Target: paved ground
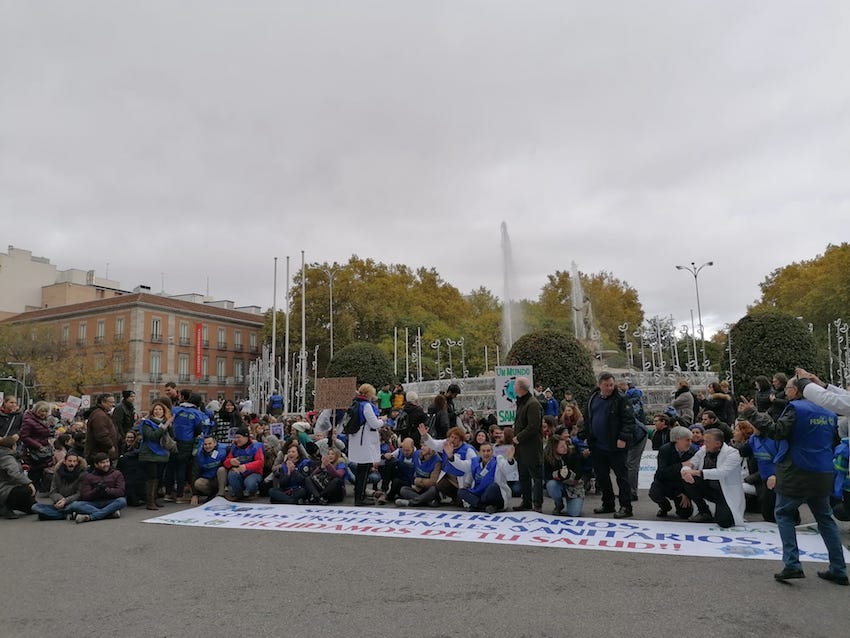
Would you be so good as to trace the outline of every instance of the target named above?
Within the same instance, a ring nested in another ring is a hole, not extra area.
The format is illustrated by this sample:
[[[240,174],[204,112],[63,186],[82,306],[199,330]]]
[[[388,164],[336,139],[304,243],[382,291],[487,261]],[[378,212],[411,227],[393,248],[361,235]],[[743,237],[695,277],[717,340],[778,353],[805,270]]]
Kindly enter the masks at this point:
[[[0,636],[274,636],[391,636],[425,638],[452,637],[671,636],[832,638],[846,634],[850,615],[850,589],[823,582],[814,575],[824,564],[805,564],[807,579],[788,585],[774,582],[772,574],[782,566],[778,561],[662,556],[599,551],[279,532],[225,530],[139,524],[152,513],[135,508],[125,510],[121,519],[78,525],[68,522],[38,522],[33,516],[14,521],[0,520],[0,542],[5,550],[0,580],[3,603],[0,618]],[[635,509],[639,518],[653,518],[655,509],[643,493]],[[850,541],[846,523],[841,524],[845,544]],[[598,504],[598,496],[586,502],[586,511]]]

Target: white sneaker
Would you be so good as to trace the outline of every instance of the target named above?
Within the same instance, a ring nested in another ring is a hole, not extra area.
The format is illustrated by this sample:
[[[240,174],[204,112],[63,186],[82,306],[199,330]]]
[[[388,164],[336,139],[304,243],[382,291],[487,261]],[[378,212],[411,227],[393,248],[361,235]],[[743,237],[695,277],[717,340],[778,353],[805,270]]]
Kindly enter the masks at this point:
[[[395,505],[398,507],[407,507],[411,504],[410,503],[408,499],[402,499],[400,498],[395,500]]]

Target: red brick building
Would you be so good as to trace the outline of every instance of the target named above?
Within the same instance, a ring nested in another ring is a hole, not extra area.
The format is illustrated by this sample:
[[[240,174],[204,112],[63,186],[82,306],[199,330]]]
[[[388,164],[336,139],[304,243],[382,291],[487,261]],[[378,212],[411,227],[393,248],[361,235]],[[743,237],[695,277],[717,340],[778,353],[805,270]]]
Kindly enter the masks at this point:
[[[179,388],[189,387],[200,393],[205,400],[228,398],[236,400],[247,396],[246,378],[250,362],[259,356],[264,318],[260,313],[233,309],[231,302],[197,303],[142,292],[21,313],[6,321],[54,326],[58,340],[69,347],[84,349],[86,356],[93,360],[96,368],[112,368],[111,383],[90,388],[90,393],[110,392],[118,394],[123,390],[131,389],[137,393],[137,406],[144,410],[162,391],[165,382],[174,381]]]

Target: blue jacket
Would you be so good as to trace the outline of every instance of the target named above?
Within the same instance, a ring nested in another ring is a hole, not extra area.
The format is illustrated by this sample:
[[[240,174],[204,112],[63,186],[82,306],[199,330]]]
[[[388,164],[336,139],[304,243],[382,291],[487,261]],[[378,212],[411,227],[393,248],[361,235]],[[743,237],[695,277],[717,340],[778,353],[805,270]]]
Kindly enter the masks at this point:
[[[172,408],[174,436],[176,441],[192,441],[200,435],[206,435],[211,425],[209,418],[206,414],[191,404],[184,403]]]
[[[465,461],[473,456],[477,457],[477,453],[473,447],[467,443],[462,443],[458,449],[454,451],[454,455]],[[453,466],[448,460],[447,456],[444,452],[440,452],[440,457],[443,463],[442,468],[446,473],[459,477],[464,475],[464,472]]]
[[[763,481],[776,474],[776,464],[784,459],[788,451],[788,442],[785,440],[775,440],[753,434],[749,439],[748,442],[758,466],[759,472]]]
[[[483,494],[487,487],[494,482],[497,468],[497,464],[498,458],[494,456],[483,468],[481,464],[481,459],[477,459],[472,462],[472,469],[473,484],[469,491],[475,494],[479,495]]]
[[[835,449],[833,459],[833,465],[835,477],[833,493],[834,497],[840,500],[844,499],[844,492],[850,492],[850,468],[848,468],[848,460],[850,460],[850,446],[849,439],[845,438],[841,442]]]
[[[403,449],[399,448],[393,452],[393,457],[397,463],[397,469],[402,478],[408,485],[412,485],[415,473],[415,460],[419,454],[419,450],[414,450],[413,454],[409,457],[405,457]]]
[[[837,415],[805,399],[792,401],[795,412],[796,420],[790,436],[790,449],[791,459],[798,468],[810,472],[833,472],[833,452],[832,445],[834,433],[837,427]]]

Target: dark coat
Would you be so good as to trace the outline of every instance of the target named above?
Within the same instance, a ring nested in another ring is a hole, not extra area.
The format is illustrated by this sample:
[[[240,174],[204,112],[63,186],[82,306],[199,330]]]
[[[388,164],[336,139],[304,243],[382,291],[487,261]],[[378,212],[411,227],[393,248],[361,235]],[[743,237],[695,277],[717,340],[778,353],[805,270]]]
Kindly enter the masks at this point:
[[[526,465],[541,465],[543,460],[543,447],[541,435],[543,412],[541,404],[528,392],[523,397],[518,397],[516,403],[517,407],[514,425],[515,453],[516,462]]]
[[[125,496],[125,483],[123,474],[119,471],[111,468],[106,472],[102,472],[95,468],[84,476],[80,490],[80,500],[89,501],[94,501],[109,500]]]
[[[89,462],[94,455],[101,452],[109,454],[111,459],[118,459],[118,437],[117,430],[109,414],[99,406],[92,410],[87,422],[87,430],[85,454],[86,458]]]
[[[677,481],[681,481],[681,476],[682,462],[691,459],[699,448],[693,445],[687,452],[680,456],[672,441],[661,446],[658,451],[657,460],[657,469],[654,479],[669,483],[673,483]]]
[[[19,434],[22,421],[22,416],[20,412],[7,413],[0,411],[0,438],[17,434]]]
[[[134,405],[126,401],[122,400],[113,410],[111,417],[118,431],[119,435],[123,437],[127,431],[133,429],[135,422],[135,410]]]
[[[631,445],[634,435],[634,427],[635,419],[631,402],[618,390],[614,390],[614,394],[606,400],[608,409],[606,429],[608,436],[608,449],[617,450],[617,441],[622,440]],[[588,445],[592,449],[596,441],[596,435],[594,434],[593,413],[590,407],[594,399],[599,393],[598,388],[591,396],[587,406],[584,429],[587,434]]]
[[[50,446],[50,428],[45,421],[40,419],[31,411],[27,411],[24,415],[20,431],[20,440],[23,444],[26,450],[24,453],[26,461],[31,468],[42,468],[50,466],[53,460],[52,456],[38,460],[33,459],[28,453],[29,450],[37,450],[46,446]]]

